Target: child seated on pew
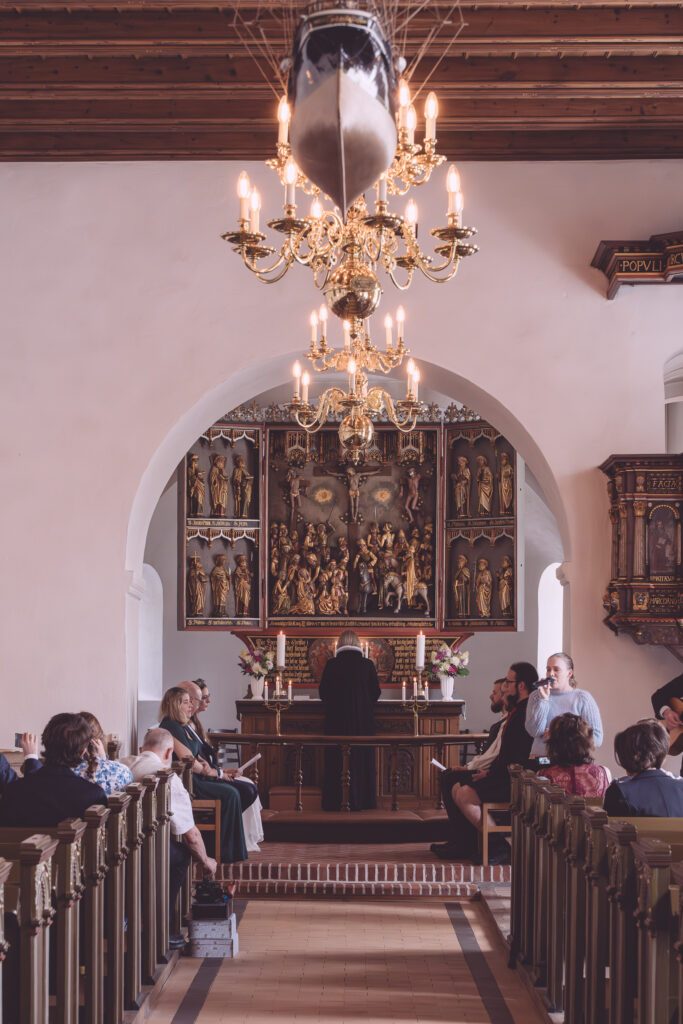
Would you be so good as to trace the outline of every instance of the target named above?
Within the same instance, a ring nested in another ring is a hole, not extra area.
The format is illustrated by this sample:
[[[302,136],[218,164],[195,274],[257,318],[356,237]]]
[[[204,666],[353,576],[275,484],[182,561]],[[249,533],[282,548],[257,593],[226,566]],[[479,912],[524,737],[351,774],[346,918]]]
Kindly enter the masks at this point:
[[[547,755],[550,761],[550,765],[541,769],[540,774],[562,789],[568,794],[582,796],[588,798],[600,798],[604,796],[611,780],[611,775],[607,768],[594,762],[593,730],[584,719],[572,713],[565,713],[552,720],[549,727],[547,742]]]
[[[647,719],[632,725],[615,736],[614,747],[616,761],[628,772],[626,776],[612,782],[605,795],[604,809],[610,816],[623,817],[645,816],[658,817],[683,817],[683,778],[672,775],[660,768],[669,750],[669,736],[662,723],[654,719]]]

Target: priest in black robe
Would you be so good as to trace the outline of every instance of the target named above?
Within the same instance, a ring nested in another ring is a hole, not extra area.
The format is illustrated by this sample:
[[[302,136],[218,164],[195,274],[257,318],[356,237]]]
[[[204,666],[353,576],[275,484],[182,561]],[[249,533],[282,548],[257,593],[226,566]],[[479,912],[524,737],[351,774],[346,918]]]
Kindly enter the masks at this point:
[[[381,692],[374,662],[363,656],[359,638],[353,630],[346,630],[341,634],[335,657],[329,660],[324,670],[319,690],[319,694],[324,707],[324,735],[375,735],[374,706]],[[350,806],[352,811],[376,808],[375,751],[373,747],[352,747],[350,759],[351,778],[350,791]],[[342,794],[341,774],[342,770],[342,756],[340,748],[325,748],[325,763],[322,803],[323,810],[336,811],[341,810]]]

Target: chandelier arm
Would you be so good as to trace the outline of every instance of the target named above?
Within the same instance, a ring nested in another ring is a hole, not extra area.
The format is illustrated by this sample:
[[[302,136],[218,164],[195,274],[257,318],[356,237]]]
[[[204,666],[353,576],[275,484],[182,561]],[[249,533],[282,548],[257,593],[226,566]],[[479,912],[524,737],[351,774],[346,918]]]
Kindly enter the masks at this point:
[[[285,252],[281,251],[278,259],[273,265],[267,268],[259,268],[242,250],[236,250],[241,252],[244,264],[259,280],[265,283],[276,283],[283,278],[292,265],[292,261],[287,259]],[[281,266],[282,268],[276,275],[276,272]]]
[[[387,392],[383,392],[383,399],[388,415],[394,425],[403,433],[408,433],[414,429],[417,420],[418,410],[408,411],[402,420],[398,414],[392,398]]]
[[[403,225],[401,229],[401,236],[411,259],[421,272],[433,283],[444,283],[450,280],[456,273],[460,258],[457,254],[457,241],[452,241],[449,251],[440,266],[431,267],[428,259],[421,249],[414,234]],[[448,268],[452,268],[446,276],[445,272]]]
[[[405,291],[410,287],[413,277],[414,271],[414,267],[412,267],[408,270],[406,282],[402,284],[398,279],[394,271],[390,271],[389,275],[392,282],[400,291]]]
[[[452,279],[457,272],[461,258],[456,257],[449,272],[445,275],[443,271],[448,264],[442,267],[432,269],[427,266],[427,264],[417,263],[418,268],[425,277],[432,283],[446,283]]]
[[[300,427],[310,433],[317,433],[327,421],[329,412],[337,412],[341,401],[346,397],[344,392],[340,388],[334,387],[326,390],[321,396],[314,416],[309,422],[301,419],[300,411],[296,407],[292,410],[295,421]]]

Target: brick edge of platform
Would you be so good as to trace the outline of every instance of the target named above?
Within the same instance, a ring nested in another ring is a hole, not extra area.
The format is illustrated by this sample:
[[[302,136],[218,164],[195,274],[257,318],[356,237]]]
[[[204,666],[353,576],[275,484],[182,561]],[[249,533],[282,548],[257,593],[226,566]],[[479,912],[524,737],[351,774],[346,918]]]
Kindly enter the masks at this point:
[[[444,898],[473,897],[479,893],[478,883],[467,882],[447,883],[371,883],[308,881],[296,881],[272,879],[238,881],[236,897],[281,896],[322,897],[437,897]]]
[[[344,862],[296,862],[290,863],[261,861],[221,866],[218,878],[243,882],[274,880],[293,882],[312,882],[354,884],[436,884],[510,882],[510,865],[492,865],[487,867],[460,862],[432,863]]]

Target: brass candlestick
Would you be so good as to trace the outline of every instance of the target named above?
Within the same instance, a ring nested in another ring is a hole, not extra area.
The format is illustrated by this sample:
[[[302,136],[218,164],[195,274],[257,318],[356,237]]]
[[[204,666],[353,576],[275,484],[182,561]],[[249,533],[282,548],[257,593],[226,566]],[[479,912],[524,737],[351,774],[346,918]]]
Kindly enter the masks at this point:
[[[422,680],[424,669],[418,669],[418,679],[417,692],[409,699],[402,701],[404,706],[412,708],[413,715],[414,731],[415,736],[419,736],[419,711],[426,710],[429,706],[429,698],[424,696],[425,690],[425,685]],[[419,696],[422,692],[422,698]]]
[[[275,721],[276,735],[280,737],[281,712],[291,706],[293,702],[289,697],[288,692],[281,685],[282,681],[280,673],[277,673],[275,677],[275,687],[272,698],[264,698],[263,704],[267,708],[275,711]]]

